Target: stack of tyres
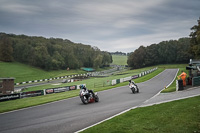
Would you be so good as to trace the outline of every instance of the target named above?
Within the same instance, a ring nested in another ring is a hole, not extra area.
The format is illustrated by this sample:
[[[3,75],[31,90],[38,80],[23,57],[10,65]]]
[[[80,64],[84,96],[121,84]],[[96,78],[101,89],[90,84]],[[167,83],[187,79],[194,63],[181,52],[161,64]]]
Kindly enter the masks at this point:
[[[183,80],[181,79],[178,80],[178,84],[179,88],[178,86],[178,91],[185,89],[183,87]]]

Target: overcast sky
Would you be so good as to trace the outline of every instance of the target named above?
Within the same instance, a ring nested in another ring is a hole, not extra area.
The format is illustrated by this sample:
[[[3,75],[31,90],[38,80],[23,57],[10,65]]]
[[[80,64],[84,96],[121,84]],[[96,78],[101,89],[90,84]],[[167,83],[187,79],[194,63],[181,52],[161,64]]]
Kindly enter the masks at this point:
[[[113,52],[118,51],[127,52],[131,52],[138,48],[141,45],[145,46],[167,40],[176,39],[183,37],[188,37],[191,31],[190,28],[196,24],[200,16],[200,0],[0,0],[0,32],[19,34],[23,34],[31,36],[38,36],[68,39],[76,43],[81,43],[93,46],[96,46],[103,51]]]

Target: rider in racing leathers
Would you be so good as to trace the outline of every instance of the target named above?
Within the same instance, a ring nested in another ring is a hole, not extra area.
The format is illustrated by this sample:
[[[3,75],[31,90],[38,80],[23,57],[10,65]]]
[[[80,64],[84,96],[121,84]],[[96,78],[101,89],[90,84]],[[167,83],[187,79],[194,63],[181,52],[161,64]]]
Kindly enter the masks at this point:
[[[129,80],[129,87],[132,83],[133,84],[137,87],[137,86],[134,81]]]
[[[93,96],[94,98],[95,95],[93,91],[91,90],[89,90],[84,86],[86,85],[81,84],[83,85],[78,86],[81,88],[79,89],[84,89],[85,91],[88,90],[89,94],[90,92]]]

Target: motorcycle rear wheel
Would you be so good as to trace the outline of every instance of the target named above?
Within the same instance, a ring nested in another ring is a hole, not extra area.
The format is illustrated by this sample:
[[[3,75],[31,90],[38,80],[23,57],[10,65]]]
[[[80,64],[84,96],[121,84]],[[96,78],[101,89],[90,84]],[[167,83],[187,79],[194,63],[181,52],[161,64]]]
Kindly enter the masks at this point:
[[[137,93],[139,93],[139,88],[137,86]]]
[[[95,97],[95,102],[99,102],[99,98],[96,94]]]

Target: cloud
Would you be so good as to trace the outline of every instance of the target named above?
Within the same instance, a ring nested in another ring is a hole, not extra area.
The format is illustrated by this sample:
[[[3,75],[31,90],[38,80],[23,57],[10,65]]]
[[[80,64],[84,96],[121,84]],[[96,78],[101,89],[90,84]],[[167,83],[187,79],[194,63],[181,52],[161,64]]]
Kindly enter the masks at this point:
[[[40,8],[36,6],[32,5],[28,5],[17,3],[11,2],[9,1],[7,2],[3,0],[3,2],[2,2],[3,4],[0,4],[0,8],[1,12],[4,12],[9,14],[7,15],[11,14],[20,15],[29,15],[37,13],[39,10],[40,12]]]
[[[162,41],[173,39],[177,39],[181,37],[185,37],[189,35],[190,29],[193,25],[197,24],[197,20],[200,16],[199,0],[189,0],[191,1],[183,0],[182,1],[176,0],[167,0],[169,1],[161,0],[128,0],[124,1],[118,0],[99,0],[95,1],[89,0],[80,1],[66,0],[58,0],[54,1],[44,0],[36,0],[32,1],[22,0],[0,0],[0,26],[1,32],[39,36],[68,39],[74,42],[92,45],[92,46],[96,46],[102,50],[109,51],[115,51],[130,52],[136,49],[141,45],[145,46]]]

